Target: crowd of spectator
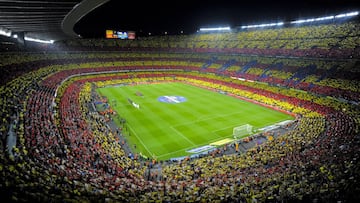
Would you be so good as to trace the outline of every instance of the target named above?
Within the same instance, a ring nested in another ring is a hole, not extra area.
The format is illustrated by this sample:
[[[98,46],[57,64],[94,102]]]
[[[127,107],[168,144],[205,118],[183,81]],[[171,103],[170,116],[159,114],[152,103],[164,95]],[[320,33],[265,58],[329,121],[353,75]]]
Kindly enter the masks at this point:
[[[290,144],[300,144],[302,150],[308,149],[307,142],[313,143],[315,138],[329,132],[324,128],[328,121],[320,115],[327,115],[327,109],[323,110],[317,109],[320,114],[314,114],[306,109],[272,100],[270,94],[263,96],[258,95],[263,91],[256,92],[252,89],[245,89],[236,85],[228,88],[224,82],[217,83],[215,78],[200,78],[196,76],[186,77],[186,74],[180,74],[177,79],[214,88],[218,88],[245,97],[265,103],[273,103],[285,109],[304,115],[297,130],[290,132],[291,137],[287,138],[285,134],[279,138],[280,148],[270,147],[266,145],[246,154],[221,157],[203,158],[165,166],[159,178],[163,181],[154,181],[147,185],[140,175],[145,173],[144,165],[133,165],[121,149],[121,145],[117,145],[116,140],[102,124],[101,117],[91,114],[80,103],[87,104],[82,99],[88,100],[92,98],[86,92],[90,86],[84,87],[85,96],[79,97],[82,87],[81,82],[70,81],[63,85],[64,89],[58,91],[62,95],[59,108],[59,117],[58,126],[63,133],[57,132],[52,115],[48,107],[52,105],[53,92],[49,87],[43,86],[37,87],[27,104],[29,113],[25,115],[25,126],[26,148],[15,148],[17,153],[13,160],[16,164],[24,159],[20,152],[30,156],[37,166],[46,165],[42,170],[47,170],[46,174],[52,174],[51,178],[45,175],[36,187],[42,188],[50,194],[54,192],[60,197],[65,190],[71,198],[82,198],[86,192],[103,190],[99,197],[107,196],[116,191],[122,195],[126,194],[134,200],[176,199],[185,201],[214,200],[224,201],[228,200],[251,201],[255,199],[264,201],[268,198],[277,200],[290,199],[317,198],[320,186],[316,184],[306,192],[299,189],[307,183],[307,178],[311,180],[319,174],[311,170],[296,178],[291,175],[285,176],[275,182],[272,177],[279,177],[285,173],[277,167],[278,173],[271,171],[271,177],[263,167],[268,162],[263,154],[267,154],[290,157],[286,164],[295,161],[293,153],[287,154],[280,149],[288,150],[287,146],[294,147]],[[350,137],[343,144],[352,139],[351,135],[355,129],[354,123],[351,118],[341,114],[336,116],[335,122],[339,122],[345,129],[339,130],[339,133],[350,132]],[[82,81],[110,81],[119,76],[113,75],[103,77],[87,78]],[[57,184],[63,184],[62,190],[57,190],[48,184],[48,190],[42,185],[48,178]],[[82,115],[88,115],[86,121],[92,122],[91,132],[87,127]],[[44,197],[37,193],[31,193],[27,185],[22,188],[35,197]],[[271,163],[269,168],[276,167],[277,160],[270,156]],[[329,188],[321,185],[325,191],[340,187],[334,184]],[[142,79],[124,79],[126,83],[140,81]],[[134,176],[124,171],[126,169],[132,169],[136,171]],[[296,174],[288,167],[282,167],[291,174]],[[337,120],[340,115],[344,116],[345,122]],[[39,172],[33,170],[33,176],[40,176]],[[140,74],[134,78],[146,77],[146,74]],[[42,125],[46,126],[47,131],[40,130]],[[65,183],[57,178],[66,177]],[[331,193],[330,197],[322,196],[327,200],[335,194]],[[298,156],[295,163],[302,163]],[[327,168],[320,165],[321,169],[327,172]],[[66,74],[57,76],[66,79]],[[93,193],[87,198],[96,198]],[[213,167],[202,167],[211,163]],[[305,140],[294,141],[303,137]],[[153,77],[157,75],[151,74],[147,77]],[[206,171],[207,168],[217,172]],[[351,149],[347,144],[344,148]],[[351,126],[344,127],[344,123]],[[238,167],[235,163],[242,163]],[[341,194],[336,194],[341,199]],[[246,93],[252,90],[252,94]],[[285,145],[282,139],[286,139]],[[259,162],[255,157],[259,156]],[[240,89],[231,90],[235,87]],[[47,79],[52,80],[52,76]],[[115,195],[115,199],[120,197]],[[324,156],[328,154],[319,154]],[[99,178],[90,178],[95,176]],[[228,186],[220,186],[224,184]]]
[[[339,23],[339,22],[330,24],[318,24],[296,27],[286,27],[271,29],[247,29],[234,32],[224,33],[211,33],[180,35],[172,35],[140,37],[135,40],[94,39],[80,39],[59,41],[54,44],[49,44],[45,46],[39,46],[31,42],[26,42],[27,45],[17,46],[16,41],[10,38],[5,46],[1,46],[0,50],[5,51],[31,51],[35,50],[42,51],[95,51],[100,48],[109,51],[129,51],[133,50],[150,52],[153,50],[157,51],[161,50],[169,52],[196,52],[201,53],[205,52],[222,53],[250,54],[270,56],[313,57],[342,58],[359,58],[359,24],[355,22]]]
[[[68,40],[64,42],[60,42],[56,45],[57,49],[69,49],[69,47],[79,50],[91,50],[99,48],[107,50],[139,50],[150,51],[153,49],[171,52],[206,52],[248,54],[275,56],[319,57],[338,58],[346,58],[359,57],[358,53],[359,47],[357,42],[359,41],[359,25],[353,21],[346,23],[337,23],[325,25],[315,25],[296,27],[288,27],[271,29],[249,30],[224,33],[211,33],[184,35],[169,35],[140,38],[133,40],[88,39],[78,40]]]

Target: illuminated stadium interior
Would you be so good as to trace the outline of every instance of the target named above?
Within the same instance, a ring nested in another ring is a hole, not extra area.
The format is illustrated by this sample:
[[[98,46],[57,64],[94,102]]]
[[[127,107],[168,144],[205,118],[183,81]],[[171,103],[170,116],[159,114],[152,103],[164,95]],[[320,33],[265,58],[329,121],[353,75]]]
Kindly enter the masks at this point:
[[[51,41],[29,41],[23,33],[16,37],[10,30],[0,29],[0,68],[2,72],[0,83],[0,111],[1,115],[0,194],[4,202],[290,202],[356,202],[360,200],[359,177],[360,107],[360,28],[358,12],[354,11],[283,22],[272,22],[261,24],[251,24],[217,30],[204,27],[198,33],[175,35],[144,36],[133,39],[112,39],[102,38],[69,38]],[[238,126],[240,136],[233,136],[233,129]],[[163,127],[169,122],[168,131]]]

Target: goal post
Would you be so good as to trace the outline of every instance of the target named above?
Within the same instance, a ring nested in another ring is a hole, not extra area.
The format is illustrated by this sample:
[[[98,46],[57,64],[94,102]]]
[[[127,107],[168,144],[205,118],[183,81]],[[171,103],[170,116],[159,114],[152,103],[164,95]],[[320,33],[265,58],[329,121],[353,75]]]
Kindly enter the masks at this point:
[[[246,125],[237,126],[233,128],[233,136],[235,139],[239,139],[244,137],[246,135],[250,135],[252,134],[252,130],[253,126],[249,124],[244,124]]]

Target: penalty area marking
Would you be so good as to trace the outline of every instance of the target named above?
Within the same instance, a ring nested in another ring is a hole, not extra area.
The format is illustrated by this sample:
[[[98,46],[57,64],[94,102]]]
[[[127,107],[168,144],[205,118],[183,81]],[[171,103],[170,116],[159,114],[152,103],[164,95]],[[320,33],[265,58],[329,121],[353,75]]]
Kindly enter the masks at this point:
[[[179,135],[188,141],[190,144],[195,145],[197,144],[194,143],[180,132],[177,130],[172,126],[169,127],[172,129]]]

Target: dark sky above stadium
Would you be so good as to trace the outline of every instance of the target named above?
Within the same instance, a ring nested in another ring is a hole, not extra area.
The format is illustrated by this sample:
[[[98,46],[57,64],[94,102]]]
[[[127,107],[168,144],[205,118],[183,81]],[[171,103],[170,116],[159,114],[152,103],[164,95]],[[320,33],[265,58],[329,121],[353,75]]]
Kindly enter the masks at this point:
[[[224,0],[212,1],[194,0],[190,1],[184,0],[167,1],[141,0],[123,1],[125,0],[112,0],[96,9],[80,20],[75,26],[75,31],[84,38],[105,38],[105,29],[110,29],[122,31],[135,31],[137,36],[146,36],[149,32],[153,35],[160,35],[166,32],[169,34],[179,34],[181,30],[185,34],[190,34],[194,33],[201,27],[207,27],[228,26],[233,27],[252,24],[270,23],[280,21],[289,21],[303,18],[318,17],[352,11],[359,11],[360,5],[359,0],[252,0],[236,0],[230,1]]]

